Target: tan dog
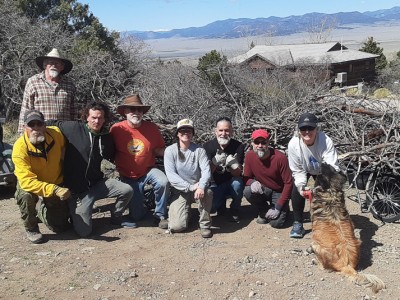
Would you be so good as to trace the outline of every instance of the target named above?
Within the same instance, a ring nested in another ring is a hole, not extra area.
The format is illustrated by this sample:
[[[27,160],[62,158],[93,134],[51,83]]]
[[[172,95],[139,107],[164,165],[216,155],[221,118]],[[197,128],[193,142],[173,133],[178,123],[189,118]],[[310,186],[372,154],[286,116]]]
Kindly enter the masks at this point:
[[[316,190],[311,205],[312,235],[312,248],[317,257],[320,264],[325,269],[331,270],[342,273],[355,283],[369,287],[376,293],[385,287],[384,282],[375,275],[365,274],[359,273],[355,270],[359,261],[361,241],[354,236],[354,226],[345,205],[345,196],[343,190],[343,186],[346,181],[345,175],[336,171],[333,167],[327,164],[322,164],[321,175],[318,175],[315,182]]]

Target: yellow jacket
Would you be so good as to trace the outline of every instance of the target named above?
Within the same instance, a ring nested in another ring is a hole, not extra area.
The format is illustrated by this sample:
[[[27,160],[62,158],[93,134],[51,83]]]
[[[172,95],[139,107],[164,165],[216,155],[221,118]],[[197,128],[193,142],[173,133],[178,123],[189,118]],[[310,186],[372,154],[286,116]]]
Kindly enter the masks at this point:
[[[20,187],[25,191],[38,195],[38,196],[49,197],[53,196],[55,185],[63,183],[62,165],[65,142],[64,136],[58,128],[53,126],[49,126],[46,128],[45,139],[45,149],[43,152],[30,143],[26,132],[16,141],[13,147],[12,158],[15,165],[15,174],[18,180]]]

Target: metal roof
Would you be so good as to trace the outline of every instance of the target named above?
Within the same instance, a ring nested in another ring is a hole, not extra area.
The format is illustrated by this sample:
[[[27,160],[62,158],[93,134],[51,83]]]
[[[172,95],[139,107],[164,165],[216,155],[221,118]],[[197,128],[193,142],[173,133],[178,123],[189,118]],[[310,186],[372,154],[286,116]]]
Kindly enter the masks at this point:
[[[306,61],[308,64],[333,63],[339,63],[379,57],[379,55],[372,54],[356,50],[351,50],[337,42],[330,42],[332,43],[312,44],[275,45],[277,46],[258,45],[241,55],[228,59],[229,63],[241,64],[257,56],[265,60],[270,62],[276,66],[286,66],[299,64]]]

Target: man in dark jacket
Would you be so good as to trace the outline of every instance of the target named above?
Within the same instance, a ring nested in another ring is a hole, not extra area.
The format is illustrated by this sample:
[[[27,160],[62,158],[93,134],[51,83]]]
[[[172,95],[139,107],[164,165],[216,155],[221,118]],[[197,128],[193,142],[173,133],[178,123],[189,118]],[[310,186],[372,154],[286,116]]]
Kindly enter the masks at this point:
[[[92,230],[92,210],[95,201],[100,199],[116,197],[115,207],[111,212],[111,223],[124,227],[135,228],[136,224],[127,220],[122,217],[124,211],[133,195],[133,191],[130,186],[115,179],[110,179],[106,178],[101,170],[101,163],[104,158],[113,162],[115,153],[115,149],[113,141],[106,126],[108,122],[110,113],[107,105],[99,102],[94,102],[87,105],[83,112],[81,117],[82,121],[60,121],[56,123],[68,141],[65,154],[64,163],[64,184],[71,190],[72,195],[69,201],[69,206],[75,231],[82,237],[88,236]]]

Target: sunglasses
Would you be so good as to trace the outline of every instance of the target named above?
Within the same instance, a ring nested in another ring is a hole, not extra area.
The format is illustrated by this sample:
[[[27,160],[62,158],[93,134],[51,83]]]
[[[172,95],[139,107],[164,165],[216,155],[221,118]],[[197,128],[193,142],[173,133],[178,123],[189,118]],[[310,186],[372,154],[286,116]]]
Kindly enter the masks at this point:
[[[266,145],[267,143],[267,141],[266,140],[262,140],[260,141],[254,141],[252,142],[256,145],[261,145],[259,144],[263,145]]]
[[[312,131],[316,128],[314,127],[309,126],[305,126],[300,128],[299,127],[300,131]]]
[[[28,123],[27,126],[31,128],[37,127],[41,127],[45,124],[43,122],[39,121],[32,121]]]
[[[183,129],[179,129],[178,132],[181,133],[192,133],[192,129],[190,128],[181,128]]]

